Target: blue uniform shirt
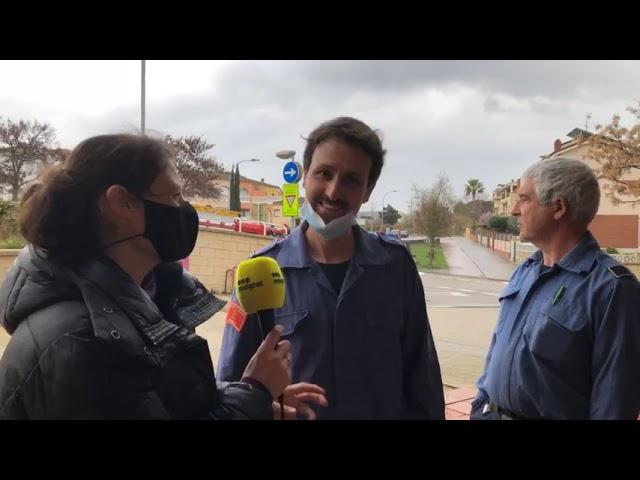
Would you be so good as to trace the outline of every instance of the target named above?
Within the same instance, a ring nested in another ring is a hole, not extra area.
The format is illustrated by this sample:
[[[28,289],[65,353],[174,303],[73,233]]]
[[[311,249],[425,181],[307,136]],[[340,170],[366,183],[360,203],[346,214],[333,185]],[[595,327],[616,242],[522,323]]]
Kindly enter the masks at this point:
[[[483,415],[482,409],[489,399],[499,407],[525,418],[570,419],[636,419],[640,409],[640,285],[630,272],[601,250],[591,233],[587,232],[581,241],[552,268],[541,274],[543,258],[540,250],[519,265],[499,298],[501,309],[487,357],[484,372],[477,382],[478,394],[473,404],[472,419],[491,418],[491,414]]]
[[[325,388],[329,407],[313,407],[321,419],[377,419],[408,418],[444,419],[443,389],[439,364],[428,321],[422,284],[411,256],[401,241],[388,235],[376,236],[354,226],[356,252],[349,266],[339,296],[334,290],[319,266],[310,256],[304,234],[306,222],[287,238],[256,253],[274,258],[282,269],[286,284],[286,298],[284,306],[274,311],[275,323],[285,326],[282,338],[291,341],[292,365],[292,383],[305,382],[315,383]],[[228,323],[225,328],[217,374],[221,380],[238,380],[261,341],[259,324],[254,315],[249,315],[240,333]]]

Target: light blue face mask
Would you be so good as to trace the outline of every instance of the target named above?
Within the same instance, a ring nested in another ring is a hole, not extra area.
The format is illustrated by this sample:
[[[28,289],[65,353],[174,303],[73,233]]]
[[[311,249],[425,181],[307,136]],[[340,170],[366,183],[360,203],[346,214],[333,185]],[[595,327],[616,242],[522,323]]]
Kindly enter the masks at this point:
[[[356,213],[351,212],[341,217],[337,218],[326,224],[322,218],[315,212],[309,202],[305,202],[301,212],[302,217],[306,220],[311,228],[328,241],[346,234],[355,222]]]

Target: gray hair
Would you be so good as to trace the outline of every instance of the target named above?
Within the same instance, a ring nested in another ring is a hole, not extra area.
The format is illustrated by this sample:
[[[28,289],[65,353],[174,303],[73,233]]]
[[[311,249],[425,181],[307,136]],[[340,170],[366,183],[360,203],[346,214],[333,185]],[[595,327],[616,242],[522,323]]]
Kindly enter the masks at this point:
[[[575,222],[583,222],[587,224],[591,222],[598,211],[600,200],[600,189],[596,175],[588,165],[579,160],[558,157],[539,161],[526,170],[522,177],[532,180],[534,189],[540,204],[547,205],[553,202],[558,198],[564,198],[568,206],[568,213],[569,219]]]

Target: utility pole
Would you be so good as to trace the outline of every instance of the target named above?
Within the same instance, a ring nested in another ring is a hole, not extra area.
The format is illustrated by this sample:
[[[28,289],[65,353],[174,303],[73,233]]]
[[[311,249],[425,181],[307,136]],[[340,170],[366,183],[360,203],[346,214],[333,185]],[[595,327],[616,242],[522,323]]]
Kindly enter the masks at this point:
[[[141,131],[142,135],[145,135],[145,77],[145,60],[141,60]]]

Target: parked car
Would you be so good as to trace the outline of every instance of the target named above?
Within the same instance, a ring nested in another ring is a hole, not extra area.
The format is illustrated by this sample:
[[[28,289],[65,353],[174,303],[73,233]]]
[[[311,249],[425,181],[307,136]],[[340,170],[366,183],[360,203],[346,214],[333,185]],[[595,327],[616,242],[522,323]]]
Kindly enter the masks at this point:
[[[288,232],[287,226],[283,225],[278,225],[270,223],[267,223],[267,235],[278,236],[286,236]]]
[[[246,233],[251,233],[261,235],[267,235],[267,225],[263,222],[256,221],[251,219],[235,218],[234,220],[235,230],[239,232]]]
[[[199,225],[205,227],[212,227],[225,229],[230,230],[235,230],[235,226],[234,223],[228,222],[220,222],[209,220],[210,219],[199,218]]]
[[[289,233],[287,225],[279,225],[248,219],[235,217],[232,222],[216,221],[200,218],[199,221],[200,226],[209,227],[221,228],[238,232],[262,235],[281,236],[285,236]]]

